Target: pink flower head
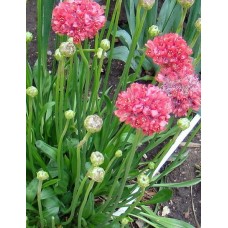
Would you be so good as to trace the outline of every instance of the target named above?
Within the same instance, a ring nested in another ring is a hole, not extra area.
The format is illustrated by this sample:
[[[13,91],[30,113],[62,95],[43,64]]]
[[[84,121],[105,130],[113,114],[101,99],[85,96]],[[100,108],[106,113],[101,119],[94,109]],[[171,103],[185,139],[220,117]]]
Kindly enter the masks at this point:
[[[97,3],[92,0],[75,0],[73,1],[71,0],[69,1],[62,2],[54,8],[52,16],[52,28],[56,33],[64,35],[68,35],[69,37],[73,37],[74,43],[79,43],[84,40],[88,38],[93,38],[96,34],[104,25],[106,21],[103,8]]]
[[[175,81],[169,80],[169,78],[164,78],[162,87],[161,87],[163,91],[167,93],[167,95],[171,98],[172,104],[172,113],[177,117],[186,116],[187,112],[190,108],[196,111],[198,111],[200,107],[201,97],[201,85],[196,75],[192,74],[180,79]]]
[[[181,68],[175,64],[173,66],[169,67],[162,67],[156,76],[156,78],[155,78],[158,82],[162,82],[164,81],[166,77],[170,79],[168,80],[178,80],[178,79],[186,77],[186,76],[194,74],[194,68],[192,62],[192,61],[189,57],[189,61],[186,61],[184,65],[181,66]]]
[[[151,85],[143,85],[138,83],[134,83],[125,91],[121,92],[118,96],[116,103],[117,110],[115,111],[115,115],[119,118],[121,122],[125,122],[126,124],[130,124],[133,128],[137,128],[141,129],[147,135],[151,135],[156,132],[164,131],[170,117],[171,107],[171,101],[169,97],[158,87]]]
[[[145,44],[146,48],[147,46],[146,55],[152,58],[154,62],[155,63],[162,67],[166,67],[183,68],[181,67],[187,63],[185,62],[189,62],[189,57],[192,53],[192,49],[188,46],[185,40],[179,35],[175,33],[169,33],[164,35],[155,37],[153,40],[147,40],[149,41]]]

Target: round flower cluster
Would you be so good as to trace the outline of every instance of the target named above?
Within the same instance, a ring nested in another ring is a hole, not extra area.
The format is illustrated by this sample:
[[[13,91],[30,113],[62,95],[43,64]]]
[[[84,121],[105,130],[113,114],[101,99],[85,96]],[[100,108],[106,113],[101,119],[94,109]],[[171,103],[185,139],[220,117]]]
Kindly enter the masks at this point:
[[[130,125],[134,128],[142,129],[143,133],[147,135],[151,135],[156,132],[164,131],[170,117],[171,107],[171,101],[169,97],[159,88],[155,86],[151,85],[145,85],[137,83],[133,83],[126,91],[121,92],[118,96],[116,103],[117,110],[115,112],[115,116],[119,117],[120,121]]]
[[[177,117],[185,116],[187,115],[187,111],[191,108],[196,111],[198,111],[200,107],[201,95],[201,85],[196,75],[192,74],[193,75],[188,75],[184,78],[179,78],[181,79],[174,81],[168,79],[170,78],[164,78],[163,84],[161,88],[171,99],[172,103],[172,113]]]
[[[154,62],[160,66],[162,68],[166,67],[165,68],[169,67],[170,68],[174,71],[181,69],[187,64],[188,66],[191,61],[191,60],[189,56],[192,54],[192,49],[188,46],[186,42],[182,37],[175,33],[169,33],[162,36],[158,36],[156,37],[152,40],[148,40],[148,41],[145,46],[147,47],[146,54],[148,56],[152,58]]]
[[[67,35],[73,38],[74,43],[79,43],[84,40],[88,38],[93,38],[96,34],[104,25],[106,21],[103,8],[97,3],[92,0],[75,0],[73,1],[67,1],[59,3],[54,9],[52,16],[52,29],[57,33],[63,35]]]

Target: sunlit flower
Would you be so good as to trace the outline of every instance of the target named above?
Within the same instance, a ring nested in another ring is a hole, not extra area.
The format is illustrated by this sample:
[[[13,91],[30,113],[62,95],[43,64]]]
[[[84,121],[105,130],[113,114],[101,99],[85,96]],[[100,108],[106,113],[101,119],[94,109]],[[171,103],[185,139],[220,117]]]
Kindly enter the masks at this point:
[[[185,40],[179,35],[175,33],[169,33],[164,35],[155,37],[153,40],[148,40],[148,41],[145,46],[147,47],[146,54],[148,56],[152,58],[154,62],[155,63],[162,67],[182,68],[182,66],[189,63],[189,57],[192,53],[192,49],[188,46]]]
[[[159,88],[155,86],[151,85],[143,85],[138,83],[134,83],[125,91],[121,92],[118,96],[116,103],[117,110],[115,112],[115,116],[119,117],[120,121],[130,125],[134,128],[143,129],[144,134],[148,135],[165,130],[167,124],[170,116],[169,114],[171,111],[171,101],[169,97]]]
[[[52,19],[52,28],[56,33],[73,37],[73,40],[76,44],[88,38],[93,38],[96,34],[104,25],[106,21],[103,8],[97,3],[92,0],[76,0],[72,1],[67,1],[59,3],[53,10]]]
[[[175,116],[179,117],[188,115],[187,114],[187,112],[190,108],[196,111],[198,111],[200,107],[201,97],[201,84],[196,75],[189,75],[184,78],[183,78],[173,81],[168,78],[164,78],[162,87],[161,87],[163,91],[167,93],[167,95],[171,98],[172,104],[172,113],[176,115]]]

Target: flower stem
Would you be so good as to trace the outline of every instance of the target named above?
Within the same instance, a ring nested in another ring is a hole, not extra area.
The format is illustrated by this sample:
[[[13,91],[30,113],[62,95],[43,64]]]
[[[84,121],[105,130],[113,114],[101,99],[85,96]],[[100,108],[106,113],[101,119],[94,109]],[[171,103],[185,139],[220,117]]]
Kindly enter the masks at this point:
[[[42,182],[44,181],[40,180],[39,180],[38,184],[37,197],[38,207],[40,219],[41,228],[45,227],[44,226],[44,220],[42,211],[41,196]]]
[[[81,194],[86,181],[87,181],[88,177],[86,176],[85,176],[80,185],[78,189],[78,190],[77,192],[75,187],[73,194],[73,198],[71,206],[65,213],[68,213],[70,210],[71,212],[70,216],[66,222],[62,223],[62,225],[66,225],[70,223],[72,220],[74,216],[76,207],[78,202],[78,199]]]
[[[57,156],[58,172],[58,176],[60,180],[62,178],[63,166],[62,168],[63,164],[62,149],[62,145],[63,139],[67,131],[69,124],[70,120],[67,120],[63,131],[60,137],[58,145]]]
[[[131,204],[131,206],[124,212],[126,213],[124,213],[115,220],[119,221],[123,218],[128,214],[132,212],[132,210],[136,207],[143,197],[145,192],[145,188],[143,188],[140,195],[139,195],[133,204]]]
[[[115,101],[119,92],[122,86],[125,90],[126,87],[129,70],[131,65],[131,61],[134,55],[134,52],[143,27],[142,25],[143,25],[146,18],[147,12],[147,10],[144,10],[141,20],[139,16],[136,17],[136,29],[133,38],[132,42],[128,56],[124,69],[124,70],[120,78],[120,81],[115,92],[114,96],[113,101]],[[137,9],[137,15],[140,15],[140,12],[141,8],[138,4]]]
[[[78,218],[78,228],[82,228],[81,227],[82,214],[86,203],[90,192],[94,184],[94,182],[95,181],[91,180],[87,189],[82,203],[79,211]]]
[[[200,33],[201,32],[196,31],[195,35],[194,36],[190,45],[191,48],[193,48],[195,44],[199,37]]]
[[[187,12],[188,8],[184,7],[183,9],[182,7],[182,13],[181,17],[180,22],[176,31],[176,33],[179,33],[177,34],[182,35],[183,26],[184,22]]]
[[[32,171],[33,177],[35,177],[35,169],[33,160],[32,147],[32,122],[33,110],[32,106],[33,98],[31,97],[29,97],[29,105],[28,122],[28,130],[27,137],[28,145],[29,155],[29,159]]]

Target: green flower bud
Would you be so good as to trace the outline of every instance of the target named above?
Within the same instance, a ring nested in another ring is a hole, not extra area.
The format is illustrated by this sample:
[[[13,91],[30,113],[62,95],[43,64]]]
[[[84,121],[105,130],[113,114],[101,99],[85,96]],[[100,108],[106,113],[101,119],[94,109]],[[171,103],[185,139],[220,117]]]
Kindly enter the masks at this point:
[[[33,98],[38,95],[38,91],[36,87],[32,86],[28,87],[26,90],[26,94],[31,97]]]
[[[117,157],[118,158],[122,156],[122,151],[121,150],[117,150],[115,153],[115,157]]]
[[[75,45],[71,42],[65,42],[61,43],[61,44],[59,48],[60,53],[65,57],[72,57],[74,54],[76,50]]]
[[[94,167],[88,171],[87,176],[93,180],[93,181],[98,182],[102,182],[104,178],[105,172],[103,168],[99,167]]]
[[[96,167],[102,164],[103,164],[104,160],[104,158],[103,154],[97,151],[96,152],[92,152],[91,157],[90,155],[90,160],[93,166]]]
[[[121,222],[122,225],[126,225],[130,222],[129,219],[125,217],[125,218],[122,219]]]
[[[108,51],[110,48],[110,41],[107,39],[103,39],[101,42],[100,46],[104,51]]]
[[[139,0],[139,2],[140,6],[147,10],[150,10],[153,6],[155,2],[155,0]]]
[[[153,25],[150,27],[149,26],[148,32],[151,37],[155,37],[155,36],[159,35],[160,31],[158,27],[159,26]]]
[[[54,56],[58,62],[59,61],[62,60],[64,57],[60,52],[58,48],[55,52]]]
[[[37,173],[37,179],[41,181],[47,180],[49,177],[48,173],[42,170],[38,172]]]
[[[198,32],[201,32],[201,18],[198,18],[196,22],[195,21],[195,26]]]
[[[88,132],[93,133],[99,132],[101,129],[103,124],[103,120],[97,115],[89,115],[91,116],[87,116],[84,122],[84,126]]]
[[[137,178],[137,182],[140,187],[143,188],[147,188],[145,187],[149,186],[149,177],[148,176],[144,174],[140,174]]]
[[[98,50],[96,54],[99,59],[102,57],[103,53],[103,49],[102,48],[98,48]]]
[[[193,5],[195,0],[177,0],[180,5],[184,8],[189,8]]]
[[[26,43],[27,43],[31,42],[33,38],[33,34],[30,32],[26,32]]]
[[[65,111],[65,118],[68,120],[73,119],[75,115],[75,112],[71,110],[67,110],[69,111]]]
[[[155,163],[153,162],[149,162],[148,164],[148,168],[153,170],[155,167]]]
[[[190,121],[186,118],[180,118],[177,122],[178,127],[182,130],[187,130],[185,129],[189,128],[190,124]]]

